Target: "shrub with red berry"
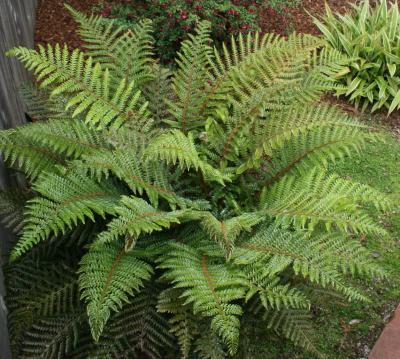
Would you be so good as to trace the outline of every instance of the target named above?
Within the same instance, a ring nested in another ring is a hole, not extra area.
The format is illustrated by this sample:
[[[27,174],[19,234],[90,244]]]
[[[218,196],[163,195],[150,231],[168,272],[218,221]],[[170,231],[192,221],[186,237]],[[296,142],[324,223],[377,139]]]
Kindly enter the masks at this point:
[[[156,44],[159,57],[166,63],[172,60],[181,42],[187,36],[200,20],[206,19],[212,23],[212,37],[217,43],[227,40],[231,35],[235,35],[240,32],[245,33],[254,31],[258,29],[257,18],[260,0],[252,1],[234,0],[144,0],[142,1],[131,1],[129,5],[114,4],[112,7],[108,6],[102,13],[109,17],[114,17],[119,25],[128,26],[134,22],[142,18],[147,18],[152,19],[154,23]]]

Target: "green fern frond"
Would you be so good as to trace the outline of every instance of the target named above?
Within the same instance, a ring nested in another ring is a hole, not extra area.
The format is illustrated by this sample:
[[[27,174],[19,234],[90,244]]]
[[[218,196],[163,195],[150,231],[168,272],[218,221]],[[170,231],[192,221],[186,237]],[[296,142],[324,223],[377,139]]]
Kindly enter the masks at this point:
[[[196,249],[183,244],[173,244],[170,249],[162,258],[158,267],[166,270],[163,278],[174,283],[174,287],[184,289],[182,296],[185,300],[185,304],[192,304],[194,313],[206,317],[211,317],[211,329],[220,335],[223,341],[228,347],[230,354],[236,353],[238,343],[240,322],[238,316],[242,315],[242,308],[233,302],[244,297],[244,290],[242,281],[236,270],[224,264],[213,263],[213,261],[200,253]]]
[[[278,266],[280,272],[289,265],[293,268],[294,272],[324,287],[330,286],[343,293],[351,300],[366,300],[365,296],[361,294],[358,290],[346,285],[343,277],[334,263],[336,252],[322,251],[317,237],[305,238],[303,233],[293,233],[287,230],[274,225],[262,225],[254,236],[236,246],[233,258],[236,264],[250,266],[247,270],[257,270],[258,272],[252,274],[253,278],[263,279],[274,274],[274,271],[268,273],[269,266],[273,267]],[[357,254],[353,257],[349,255],[348,261],[355,267],[359,258]],[[265,263],[257,267],[251,266],[254,263]],[[248,293],[253,295],[254,290]],[[324,240],[328,239],[324,236]],[[304,304],[306,302],[303,297]]]
[[[248,265],[244,270],[246,277],[249,281],[249,289],[246,295],[246,301],[248,301],[256,294],[258,294],[260,301],[267,310],[274,310],[272,309],[280,310],[284,308],[303,309],[309,309],[311,304],[308,298],[300,291],[296,288],[291,287],[289,284],[283,285],[280,284],[280,278],[270,276],[263,278],[260,273],[264,274],[263,268],[256,268],[262,266],[263,262],[257,262],[256,265]]]
[[[380,226],[361,208],[356,205],[358,201],[364,202],[372,201],[378,208],[390,206],[390,201],[387,196],[375,190],[371,190],[366,186],[343,180],[334,175],[328,177],[325,172],[314,169],[308,175],[300,176],[285,176],[269,188],[265,188],[261,196],[260,203],[266,214],[275,217],[278,222],[284,224],[293,224],[298,228],[307,228],[312,230],[320,223],[325,224],[327,231],[334,227],[345,232],[353,231],[357,233],[385,235],[386,231]]]
[[[140,88],[154,78],[152,68],[153,46],[154,40],[152,36],[153,29],[151,20],[146,19],[140,21],[128,29],[116,26],[114,22],[97,15],[87,16],[77,11],[69,5],[65,5],[79,25],[79,33],[85,43],[86,54],[91,57],[105,68],[109,68],[116,76],[118,80],[124,79],[129,84],[133,79],[139,88]]]
[[[283,334],[287,339],[291,340],[294,344],[298,345],[311,352],[319,358],[326,358],[315,346],[314,341],[315,332],[312,323],[312,318],[308,311],[291,309],[289,310],[285,310],[278,312],[267,312],[264,316],[264,320],[268,321],[268,328],[272,329]]]
[[[307,147],[302,152],[294,154],[287,154],[285,158],[281,160],[284,168],[280,168],[276,176],[281,172],[286,173],[300,167],[301,168],[302,161],[310,163],[311,166],[316,164],[316,159],[311,161],[312,156],[319,151],[322,151],[321,156],[323,159],[321,163],[330,159],[329,156],[333,160],[337,157],[342,157],[348,154],[347,148],[343,146],[348,135],[354,137],[359,135],[361,140],[367,141],[369,137],[366,133],[370,128],[344,115],[343,112],[334,107],[323,104],[311,107],[307,107],[296,104],[286,109],[284,113],[280,111],[271,114],[267,122],[261,126],[255,138],[254,145],[250,149],[250,159],[238,169],[239,173],[245,170],[262,166],[265,156],[271,157],[272,174],[279,162],[274,157],[280,158],[281,150],[286,152],[292,148],[300,149],[299,143],[303,141],[308,141]],[[332,137],[328,137],[328,133],[338,128],[345,129],[340,134],[332,133]],[[316,136],[310,136],[309,132],[314,132]],[[323,138],[316,137],[323,133]],[[296,122],[296,126],[292,125]]]
[[[107,142],[107,138],[102,133],[91,128],[79,119],[67,119],[38,122],[19,127],[16,131],[21,134],[24,138],[29,137],[42,146],[50,149],[55,153],[68,159],[73,159],[80,158],[82,155],[96,153],[101,150],[110,148],[110,144]]]
[[[28,113],[32,119],[37,120],[47,120],[52,119],[65,118],[65,114],[64,109],[66,104],[65,102],[66,100],[62,97],[50,97],[50,91],[46,89],[39,89],[36,85],[25,84],[20,88],[20,92],[23,98]]]
[[[43,172],[49,172],[54,171],[55,166],[65,164],[65,158],[56,153],[46,146],[39,143],[33,139],[24,135],[19,129],[11,129],[0,132],[0,150],[4,159],[8,165],[24,172],[29,178],[34,179],[38,177]]]
[[[146,194],[153,205],[157,207],[160,197],[172,203],[177,203],[181,202],[171,185],[169,179],[169,174],[166,167],[161,163],[154,161],[143,161],[143,145],[131,142],[129,145],[125,145],[112,150],[99,151],[83,156],[80,162],[74,162],[73,166],[78,169],[83,171],[91,176],[95,176],[99,180],[112,174],[127,184],[132,192],[136,195],[141,195]]]
[[[20,358],[35,358],[50,359],[64,357],[66,356],[76,348],[80,334],[80,328],[85,319],[85,315],[81,314],[73,314],[66,316],[51,317],[41,319],[32,326],[30,330],[26,332],[21,351]]]
[[[296,41],[291,44],[284,41],[269,41],[267,36],[264,45],[249,55],[241,62],[238,58],[234,62],[239,64],[235,66],[230,65],[229,53],[225,50],[228,59],[217,59],[217,63],[222,69],[218,70],[218,65],[215,65],[217,73],[213,81],[228,81],[223,77],[228,76],[231,83],[228,98],[224,94],[225,106],[219,105],[213,116],[220,119],[219,124],[215,123],[210,127],[209,134],[211,143],[221,156],[221,160],[235,160],[240,150],[240,145],[243,145],[243,139],[251,135],[259,117],[264,115],[266,110],[281,112],[288,106],[293,104],[310,103],[318,98],[322,90],[315,86],[309,86],[305,90],[303,84],[305,77],[306,64],[312,53],[322,45],[320,41],[312,40],[308,45],[300,49]],[[243,38],[239,38],[238,44],[233,47],[242,49],[246,47]],[[227,111],[229,104],[233,106],[234,110],[232,114]],[[224,60],[228,63],[229,70],[225,69]],[[215,130],[214,127],[222,126],[223,130]],[[220,132],[225,133],[221,139]],[[234,54],[234,58],[239,56]],[[229,74],[224,74],[226,70]]]
[[[195,347],[194,351],[199,359],[224,359],[228,357],[224,349],[220,339],[215,333],[208,333],[205,329],[201,334],[200,338],[197,339],[195,343]]]
[[[360,131],[360,127],[349,125],[351,126],[335,126],[328,128],[321,126],[313,129],[304,133],[300,133],[284,143],[280,147],[273,151],[273,155],[269,159],[268,165],[270,169],[267,174],[265,184],[270,185],[287,174],[301,174],[308,173],[309,169],[318,167],[322,170],[328,167],[329,163],[335,163],[338,159],[340,160],[353,154],[360,154],[368,141],[376,141],[379,136],[375,133]]]
[[[94,339],[98,341],[106,323],[110,317],[111,311],[116,311],[122,307],[124,302],[129,302],[129,298],[143,286],[143,281],[151,279],[152,267],[143,261],[136,258],[134,250],[127,253],[122,245],[118,243],[103,243],[95,242],[91,247],[86,255],[82,259],[79,271],[80,275],[79,280],[79,284],[82,291],[82,297],[87,303],[87,311],[92,334]]]
[[[73,267],[66,259],[61,259],[55,264],[51,262],[47,255],[46,260],[39,262],[33,255],[27,255],[24,259],[9,265],[5,268],[5,276],[7,284],[7,300],[10,313],[8,317],[9,329],[11,340],[11,345],[14,355],[17,356],[23,346],[25,333],[30,331],[42,318],[56,318],[64,315],[75,316],[81,309],[79,298],[80,297],[77,280],[77,276]],[[28,347],[38,347],[44,344],[42,338],[36,342],[28,342]]]
[[[245,213],[239,216],[220,221],[214,217],[211,213],[207,212],[202,216],[201,226],[202,225],[212,240],[220,244],[224,250],[228,259],[229,259],[234,248],[236,238],[244,231],[250,232],[252,228],[263,220],[265,218],[260,214],[256,213]]]
[[[13,285],[17,291],[18,295],[13,297],[23,309],[33,320],[37,317],[54,316],[62,314],[73,313],[79,310],[79,294],[77,277],[73,270],[65,263],[61,263],[61,266],[52,266],[43,272],[37,271],[30,280],[34,282],[29,286],[21,281],[17,286],[13,282]],[[19,264],[19,271],[21,272],[34,269],[32,263],[28,264]],[[43,274],[46,274],[46,278],[43,278]],[[23,290],[20,286],[24,285]]]
[[[156,126],[160,126],[164,123],[162,122],[170,120],[170,116],[168,109],[167,100],[172,101],[173,97],[173,93],[171,92],[172,72],[170,69],[154,64],[153,67],[153,73],[155,74],[155,78],[153,79],[145,85],[143,90],[143,94],[148,102],[149,103],[148,108],[151,114],[153,119]]]
[[[52,96],[64,94],[69,96],[66,106],[66,111],[74,106],[73,117],[85,112],[85,120],[88,124],[102,128],[109,126],[119,127],[128,122],[142,130],[147,130],[150,124],[146,103],[140,103],[141,93],[137,88],[134,81],[128,82],[124,79],[119,81],[116,90],[111,93],[110,86],[112,75],[108,69],[102,70],[100,63],[94,63],[92,58],[85,58],[84,54],[76,49],[70,53],[66,45],[63,49],[57,44],[54,48],[49,44],[46,49],[41,46],[36,50],[18,47],[11,50],[6,54],[17,57],[29,70],[34,71],[37,81],[41,82],[41,87],[50,87]]]
[[[205,96],[202,90],[205,88],[205,80],[208,76],[209,60],[212,50],[209,45],[210,39],[209,35],[210,31],[210,23],[202,20],[196,29],[196,35],[189,35],[189,38],[182,43],[180,52],[177,55],[176,61],[178,68],[174,73],[172,88],[177,99],[174,101],[168,101],[170,114],[176,119],[167,122],[169,125],[180,130],[185,134],[190,130],[203,126],[203,122],[201,118],[197,118],[194,114],[198,113]]]
[[[80,222],[85,223],[85,217],[90,218],[94,223],[95,219],[95,214],[102,216],[115,213],[115,206],[118,204],[121,191],[110,182],[97,183],[89,178],[80,176],[76,174],[67,174],[67,175],[52,173],[48,173],[41,176],[41,178],[35,183],[34,188],[42,197],[36,197],[28,202],[26,212],[27,217],[21,237],[13,249],[10,259],[14,260],[41,241],[46,239],[51,234],[65,233],[68,228],[72,228]]]
[[[157,310],[157,298],[159,294],[159,287],[150,283],[146,283],[144,288],[130,300],[130,303],[124,306],[121,311],[117,313],[110,319],[110,323],[100,341],[100,345],[104,338],[110,338],[111,342],[107,349],[114,348],[114,354],[116,358],[127,357],[131,358],[134,350],[138,358],[142,357],[146,355],[152,358],[163,358],[163,354],[167,350],[175,350],[174,338],[169,332],[169,325],[166,319]]]
[[[0,222],[7,228],[11,229],[15,233],[19,233],[23,225],[24,213],[24,209],[27,201],[32,198],[32,194],[29,190],[21,188],[8,188],[0,192]]]
[[[217,181],[223,184],[229,178],[218,170],[214,168],[209,164],[201,159],[195,145],[193,136],[190,132],[187,136],[179,130],[171,130],[170,132],[162,134],[151,141],[143,156],[149,160],[160,160],[170,164],[176,165],[177,163],[182,170],[194,168],[196,171],[200,169],[206,181],[207,180]]]
[[[179,224],[181,218],[184,218],[186,214],[185,210],[166,212],[157,210],[141,198],[123,196],[119,205],[114,208],[118,217],[112,220],[108,225],[108,230],[99,235],[99,241],[102,243],[112,242],[121,237],[128,237],[126,250],[130,250],[135,246],[137,237],[142,234],[151,233],[154,231],[160,231],[165,228],[169,228],[174,223]]]
[[[168,313],[172,315],[169,321],[171,327],[170,331],[177,339],[183,359],[188,359],[194,339],[198,333],[198,318],[193,313],[193,309],[191,305],[185,304],[185,300],[182,297],[182,290],[175,288],[169,288],[160,293],[158,299],[157,310],[161,313]]]
[[[377,278],[384,278],[388,276],[383,269],[378,265],[374,261],[369,252],[359,241],[350,240],[340,234],[332,233],[319,234],[313,241],[314,248],[324,253],[328,254],[325,259],[327,263],[339,269],[344,274],[350,274],[354,276],[359,275],[373,276]]]

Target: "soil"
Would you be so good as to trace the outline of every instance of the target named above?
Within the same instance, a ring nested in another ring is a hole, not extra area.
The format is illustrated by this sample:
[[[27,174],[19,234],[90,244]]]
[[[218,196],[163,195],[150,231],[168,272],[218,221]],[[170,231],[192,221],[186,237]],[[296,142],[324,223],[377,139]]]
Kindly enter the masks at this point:
[[[78,48],[82,43],[76,31],[76,25],[72,17],[68,11],[64,6],[64,3],[67,3],[78,10],[87,13],[91,13],[93,7],[99,4],[100,0],[66,0],[40,0],[37,10],[35,40],[35,44],[45,44],[49,43],[53,44],[58,43],[62,44],[67,43],[70,48]]]
[[[313,23],[312,15],[317,18],[324,14],[325,10],[325,4],[326,2],[333,11],[342,13],[351,8],[349,0],[302,0],[299,6],[295,8],[285,8],[278,12],[269,8],[265,8],[260,17],[260,23],[263,32],[275,32],[283,35],[290,31],[294,30],[300,33],[308,33],[316,35],[320,32]]]
[[[64,6],[65,0],[40,0],[37,13],[37,22],[35,38],[35,43],[67,43],[72,49],[80,46],[81,42],[75,31],[76,25],[71,16]],[[300,6],[293,8],[286,8],[278,12],[266,7],[262,12],[260,16],[260,25],[263,32],[276,32],[281,34],[285,34],[292,29],[298,32],[317,34],[318,30],[313,23],[311,15],[316,16],[323,14],[325,4],[325,0],[302,0]],[[103,4],[108,2],[117,3],[132,3],[132,1],[126,0],[116,0],[112,1],[98,0],[67,0],[67,3],[78,10],[89,14],[96,5]],[[350,7],[347,0],[326,0],[330,7],[335,11],[343,12]]]

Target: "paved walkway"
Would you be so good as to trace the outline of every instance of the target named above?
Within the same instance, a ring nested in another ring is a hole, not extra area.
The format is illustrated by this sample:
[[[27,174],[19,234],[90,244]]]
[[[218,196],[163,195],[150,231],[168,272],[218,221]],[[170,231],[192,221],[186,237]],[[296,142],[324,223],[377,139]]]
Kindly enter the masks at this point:
[[[400,305],[399,305],[391,321],[387,324],[378,340],[375,345],[369,356],[369,359],[400,359]]]

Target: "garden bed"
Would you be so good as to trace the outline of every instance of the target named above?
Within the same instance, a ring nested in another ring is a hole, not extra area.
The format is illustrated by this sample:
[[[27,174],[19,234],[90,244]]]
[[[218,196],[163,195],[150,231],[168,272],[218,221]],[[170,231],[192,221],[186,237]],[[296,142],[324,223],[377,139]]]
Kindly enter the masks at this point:
[[[41,0],[39,4],[37,15],[37,24],[35,38],[35,43],[66,43],[73,48],[81,46],[81,41],[75,32],[76,26],[71,15],[64,7],[65,0]],[[263,32],[277,32],[281,34],[286,34],[289,29],[293,29],[299,32],[317,34],[318,32],[311,19],[310,14],[316,16],[322,14],[324,10],[324,1],[303,0],[301,6],[283,11],[290,16],[282,15],[271,9],[265,9],[260,16],[260,24]],[[80,11],[90,13],[94,6],[104,3],[104,0],[88,0],[83,2],[79,0],[70,0],[66,2]],[[348,1],[344,0],[327,0],[327,2],[333,10],[343,12],[350,7]],[[112,3],[128,3],[130,0],[119,0]]]

